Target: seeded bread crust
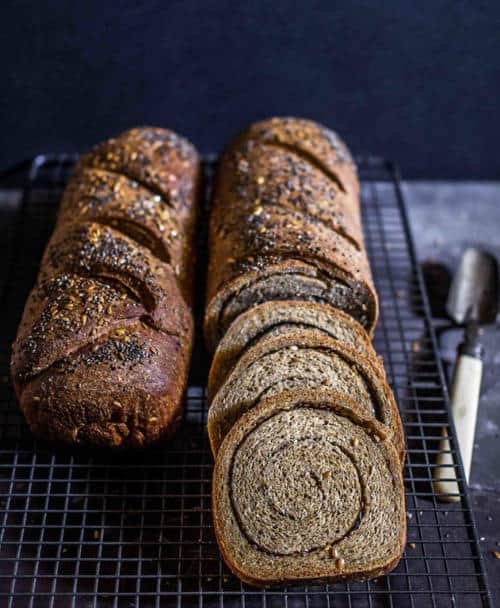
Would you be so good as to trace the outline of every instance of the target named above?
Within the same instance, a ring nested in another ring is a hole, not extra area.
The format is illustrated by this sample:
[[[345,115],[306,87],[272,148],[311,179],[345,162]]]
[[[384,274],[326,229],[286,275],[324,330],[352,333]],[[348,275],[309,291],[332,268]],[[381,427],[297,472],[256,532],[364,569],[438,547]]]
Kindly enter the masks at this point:
[[[318,123],[310,120],[293,117],[275,117],[254,123],[233,142],[235,147],[246,141],[257,141],[267,145],[271,144],[286,150],[291,150],[301,155],[304,159],[314,164],[340,186],[344,192],[359,192],[359,184],[356,167],[348,148],[338,134]]]
[[[244,352],[216,393],[212,395],[207,422],[210,441],[213,453],[217,453],[224,438],[245,412],[254,408],[265,396],[276,395],[290,387],[306,389],[327,387],[348,395],[373,414],[378,421],[386,426],[388,435],[394,443],[402,463],[404,459],[404,435],[398,409],[391,390],[388,386],[384,370],[377,358],[369,358],[342,342],[313,329],[307,331],[295,329],[278,336],[264,336]]]
[[[364,580],[385,574],[396,566],[405,547],[406,527],[402,474],[398,456],[382,425],[346,395],[330,391],[291,391],[265,400],[241,418],[224,440],[217,458],[213,478],[212,499],[215,533],[223,557],[229,568],[246,583],[262,587],[323,581],[333,583],[345,580]]]
[[[30,427],[37,436],[57,442],[110,448],[141,447],[158,441],[172,433],[180,419],[182,399],[186,383],[193,336],[193,322],[191,310],[194,255],[194,230],[200,178],[198,154],[190,143],[168,130],[145,127],[128,131],[98,146],[80,160],[63,196],[56,227],[45,251],[36,284],[28,298],[12,352],[11,369],[18,401]]]
[[[167,129],[147,127],[139,127],[127,131],[116,137],[99,144],[91,151],[82,157],[75,172],[89,168],[98,169],[122,175],[134,181],[152,193],[160,196],[162,203],[173,210],[178,223],[189,236],[196,227],[196,206],[194,202],[198,197],[200,174],[199,157],[193,145],[186,139]]]
[[[195,263],[194,252],[191,243],[193,236],[184,230],[177,218],[176,210],[164,202],[162,197],[124,175],[99,169],[81,168],[74,176],[65,190],[58,216],[58,228],[75,223],[75,215],[78,222],[93,222],[116,229],[141,244],[160,260],[170,265],[178,276],[185,300],[191,301],[192,293],[193,268]]]
[[[376,323],[378,306],[362,237],[359,206],[359,186],[354,165],[345,145],[330,131],[314,123],[297,119],[272,119],[252,126],[228,147],[220,161],[213,195],[209,231],[209,258],[205,334],[208,347],[213,350],[234,317],[246,310],[243,305],[232,318],[224,319],[223,309],[228,307],[251,276],[254,283],[272,266],[278,276],[280,263],[285,274],[290,261],[309,265],[313,269],[328,276],[350,291],[351,310],[360,309],[356,317],[370,332]],[[342,309],[342,292],[338,298],[332,282],[327,302]],[[287,299],[318,299],[293,296],[294,288],[289,287]],[[265,295],[258,302],[276,299],[273,294]]]
[[[291,301],[273,301],[254,306],[236,318],[227,330],[219,344],[213,358],[208,379],[208,393],[210,402],[233,367],[246,350],[265,337],[283,335],[300,328],[304,332],[316,330],[340,341],[372,360],[376,360],[377,356],[370,339],[364,328],[350,316],[328,305],[311,302]]]

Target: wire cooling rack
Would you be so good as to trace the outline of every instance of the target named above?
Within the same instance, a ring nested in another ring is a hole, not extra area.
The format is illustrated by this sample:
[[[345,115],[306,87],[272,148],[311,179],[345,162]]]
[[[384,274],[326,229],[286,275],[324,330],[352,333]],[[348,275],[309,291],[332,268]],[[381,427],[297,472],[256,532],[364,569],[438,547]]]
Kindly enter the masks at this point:
[[[452,504],[440,503],[432,492],[432,479],[441,428],[446,426],[456,461],[460,461],[448,413],[446,389],[430,321],[429,309],[416,261],[397,172],[392,165],[377,159],[360,160],[365,238],[380,302],[381,313],[374,346],[383,357],[390,382],[398,400],[406,432],[408,452],[405,475],[409,543],[402,560],[393,574],[369,582],[261,591],[243,584],[226,569],[220,558],[212,527],[210,501],[212,462],[205,428],[206,414],[205,387],[207,360],[199,343],[194,359],[183,424],[174,440],[160,449],[116,455],[56,449],[32,438],[18,411],[9,381],[9,353],[27,293],[34,281],[43,248],[51,231],[60,196],[76,158],[68,156],[41,156],[23,166],[22,199],[20,206],[1,210],[1,282],[2,286],[0,382],[0,607],[192,607],[290,608],[390,606],[401,607],[489,606],[489,598],[476,532],[460,464],[456,465],[461,502]],[[209,183],[212,162],[205,163]]]

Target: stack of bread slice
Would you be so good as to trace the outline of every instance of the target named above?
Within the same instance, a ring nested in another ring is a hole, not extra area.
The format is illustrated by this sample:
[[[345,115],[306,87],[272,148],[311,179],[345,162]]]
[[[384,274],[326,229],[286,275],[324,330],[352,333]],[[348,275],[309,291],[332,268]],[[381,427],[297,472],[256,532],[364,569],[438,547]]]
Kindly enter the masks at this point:
[[[214,353],[209,379],[208,433],[216,461],[213,482],[214,525],[221,552],[228,566],[244,581],[261,586],[302,582],[364,579],[386,573],[399,562],[406,536],[402,465],[404,458],[404,437],[398,409],[370,337],[377,319],[378,305],[363,240],[357,171],[345,144],[333,132],[311,121],[289,118],[277,118],[254,124],[229,146],[219,162],[210,216],[209,259],[205,329],[207,345]]]

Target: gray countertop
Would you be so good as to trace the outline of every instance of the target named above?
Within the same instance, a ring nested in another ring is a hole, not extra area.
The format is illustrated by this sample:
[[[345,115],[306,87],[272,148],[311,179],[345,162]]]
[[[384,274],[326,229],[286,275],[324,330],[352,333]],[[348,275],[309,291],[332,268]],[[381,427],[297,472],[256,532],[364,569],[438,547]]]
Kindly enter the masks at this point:
[[[500,182],[419,182],[405,182],[404,189],[410,217],[410,221],[419,260],[442,264],[452,272],[463,250],[470,245],[480,246],[495,254],[500,261]],[[483,554],[485,559],[493,596],[493,606],[500,602],[500,559],[494,558],[493,551],[500,551],[500,321],[495,325],[486,327],[484,331],[485,362],[470,482],[471,496]],[[440,333],[440,341],[444,358],[451,363],[454,351],[451,346],[457,344],[461,333],[454,329]],[[446,325],[444,321],[437,320],[438,326]]]

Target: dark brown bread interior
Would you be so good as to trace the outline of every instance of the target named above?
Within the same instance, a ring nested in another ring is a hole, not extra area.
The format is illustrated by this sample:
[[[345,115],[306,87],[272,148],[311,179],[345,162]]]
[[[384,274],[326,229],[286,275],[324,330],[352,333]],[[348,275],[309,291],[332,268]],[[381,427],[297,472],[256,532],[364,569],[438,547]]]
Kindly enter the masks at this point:
[[[385,428],[348,396],[332,391],[299,390],[266,399],[242,417],[224,440],[217,458],[213,480],[212,498],[215,530],[221,553],[230,569],[243,580],[253,585],[266,586],[325,581],[360,580],[380,576],[395,567],[404,549],[406,532],[403,484],[400,463],[395,449],[386,436]]]
[[[55,230],[44,254],[37,282],[29,296],[13,348],[11,368],[19,403],[32,430],[39,436],[57,441],[104,447],[138,447],[152,443],[171,433],[180,417],[182,398],[187,376],[193,333],[191,306],[194,256],[194,232],[200,177],[199,158],[193,146],[173,132],[154,128],[141,128],[128,131],[98,146],[80,160],[64,194]]]

